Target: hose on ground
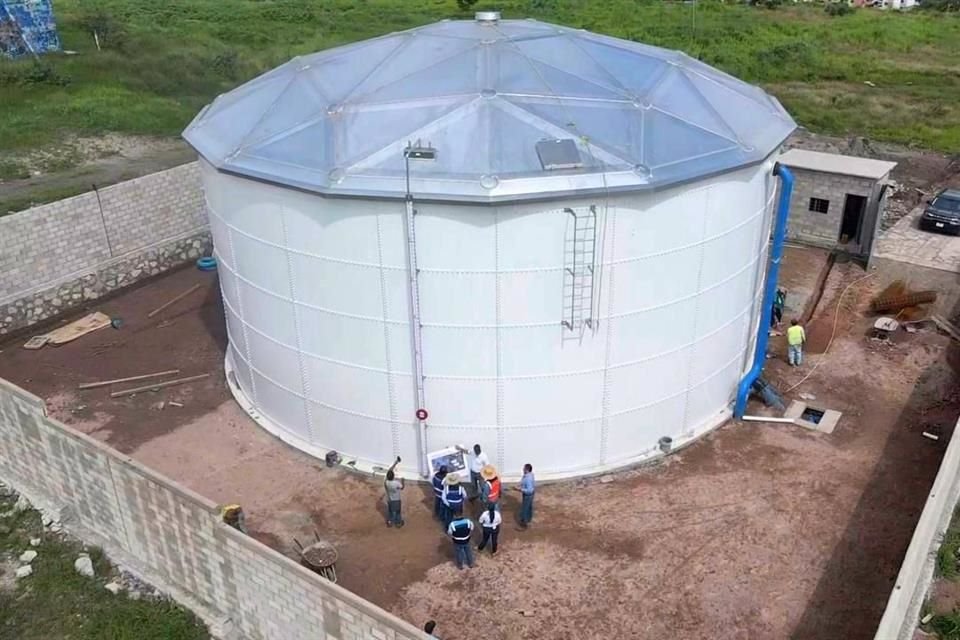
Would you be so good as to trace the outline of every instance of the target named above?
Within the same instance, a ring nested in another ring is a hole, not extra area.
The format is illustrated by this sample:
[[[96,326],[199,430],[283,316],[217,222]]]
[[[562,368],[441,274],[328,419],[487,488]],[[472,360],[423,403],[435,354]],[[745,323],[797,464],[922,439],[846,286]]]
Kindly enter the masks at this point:
[[[855,285],[865,280],[874,276],[876,272],[865,275],[850,283],[844,288],[839,297],[835,311],[833,325],[831,334],[822,356],[808,373],[798,382],[785,391],[784,394],[789,393],[805,382],[827,358],[828,353],[837,332],[840,308],[846,293]]]

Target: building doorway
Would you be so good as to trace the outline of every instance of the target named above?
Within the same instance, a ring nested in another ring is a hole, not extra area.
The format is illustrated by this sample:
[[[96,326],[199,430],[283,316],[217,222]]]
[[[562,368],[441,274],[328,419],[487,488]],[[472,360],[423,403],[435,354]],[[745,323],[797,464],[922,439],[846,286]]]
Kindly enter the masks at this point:
[[[859,244],[863,217],[866,206],[867,198],[863,196],[850,194],[846,194],[841,226],[838,240],[842,244],[849,244],[851,241]]]

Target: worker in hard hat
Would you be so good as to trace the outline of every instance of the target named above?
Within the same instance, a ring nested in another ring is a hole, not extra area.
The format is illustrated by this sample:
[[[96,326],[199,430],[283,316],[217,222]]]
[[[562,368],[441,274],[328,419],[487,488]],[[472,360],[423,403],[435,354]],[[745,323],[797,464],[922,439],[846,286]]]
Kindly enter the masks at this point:
[[[226,504],[221,509],[221,515],[223,522],[243,533],[246,534],[247,530],[245,524],[245,516],[240,505],[236,504]]]
[[[802,362],[802,352],[806,338],[804,330],[797,319],[791,319],[791,325],[787,330],[788,354],[788,364],[791,366],[800,366]]]
[[[496,469],[492,464],[487,464],[482,468],[481,473],[480,495],[484,510],[491,506],[498,510],[500,509],[501,483]]]
[[[470,543],[474,526],[473,522],[468,518],[461,515],[451,520],[446,531],[453,541],[455,553],[455,559],[458,569],[463,569],[465,564],[472,568],[474,567],[474,561],[472,548]]]
[[[483,551],[489,541],[491,544],[491,555],[496,554],[498,547],[498,539],[501,523],[502,525],[502,517],[495,505],[491,504],[480,516],[478,520],[482,530],[482,540],[478,547],[478,551]]]
[[[445,508],[445,518],[444,523],[446,527],[449,527],[452,520],[461,516],[463,512],[463,506],[467,496],[465,491],[461,485],[458,473],[449,473],[445,479],[445,485],[442,498]]]
[[[445,479],[448,474],[448,469],[446,465],[441,465],[432,478],[432,485],[435,499],[434,504],[434,514],[436,519],[445,522],[445,506],[443,500],[443,496],[445,485]]]

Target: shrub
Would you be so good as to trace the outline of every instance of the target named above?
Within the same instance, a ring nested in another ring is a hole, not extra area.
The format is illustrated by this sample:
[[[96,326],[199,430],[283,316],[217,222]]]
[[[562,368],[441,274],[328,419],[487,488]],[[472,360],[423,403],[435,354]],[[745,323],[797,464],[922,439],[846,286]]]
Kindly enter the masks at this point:
[[[99,43],[100,48],[106,48],[120,50],[124,49],[127,39],[127,34],[124,25],[117,20],[110,14],[103,10],[95,10],[82,16],[79,21],[80,27],[96,38]]]
[[[831,16],[841,16],[850,14],[854,12],[854,8],[844,1],[837,2],[828,2],[825,7],[825,12]]]
[[[960,0],[924,0],[919,6],[924,9],[944,11],[960,11]]]
[[[24,87],[34,85],[65,86],[71,83],[69,76],[63,75],[47,60],[35,59],[28,62],[16,62],[0,64],[0,87],[7,86],[19,86]]]
[[[227,79],[236,79],[239,69],[239,54],[234,50],[229,50],[215,55],[211,63],[214,70],[217,74]]]

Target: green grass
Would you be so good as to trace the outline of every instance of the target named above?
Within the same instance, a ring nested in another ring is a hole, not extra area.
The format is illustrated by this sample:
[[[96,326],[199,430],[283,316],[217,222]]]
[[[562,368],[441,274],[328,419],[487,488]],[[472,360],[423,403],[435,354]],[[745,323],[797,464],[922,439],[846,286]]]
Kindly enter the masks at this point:
[[[5,99],[0,124],[0,152],[30,149],[56,143],[65,133],[94,134],[106,131],[176,136],[202,106],[222,92],[294,56],[440,19],[466,17],[452,0],[171,0],[158,3],[134,0],[60,0],[54,5],[65,48],[79,54],[48,56],[39,66],[32,62],[0,63],[0,91]],[[694,21],[693,5],[649,0],[481,0],[475,8],[500,8],[507,17],[533,17],[686,51],[745,80],[763,85],[780,98],[801,124],[823,133],[860,135],[950,152],[960,152],[960,24],[958,15],[921,11],[905,13],[858,10],[851,15],[831,17],[818,5],[787,6],[773,10],[701,0]],[[105,50],[98,52],[88,29],[96,21],[107,33]]]
[[[945,615],[935,615],[925,627],[934,631],[941,640],[960,640],[960,612],[955,612]]]
[[[960,508],[954,512],[950,525],[945,533],[938,552],[936,564],[936,572],[941,578],[952,581],[960,580],[960,567],[958,567],[958,552],[960,552]],[[953,611],[949,613],[935,615],[924,628],[935,632],[941,640],[960,640],[960,611]],[[924,605],[921,616],[932,612],[932,608],[929,602]]]
[[[0,180],[29,178],[30,174],[29,170],[22,163],[12,160],[0,160]]]
[[[958,553],[960,553],[960,510],[956,510],[954,514],[953,518],[945,534],[937,555],[937,573],[944,578],[951,580],[956,580],[960,575],[960,567],[958,567]]]
[[[38,556],[32,563],[34,574],[18,581],[13,592],[0,592],[0,640],[207,640],[209,636],[204,625],[190,612],[169,601],[130,600],[123,592],[114,596],[103,586],[111,570],[110,564],[98,549],[87,549],[93,561],[97,577],[87,578],[79,575],[72,566],[81,548],[79,544],[43,532],[37,511],[26,511],[0,518],[0,554],[18,555],[29,547],[30,537],[43,537],[42,543],[37,548]],[[12,506],[13,500],[0,498],[0,514]]]

